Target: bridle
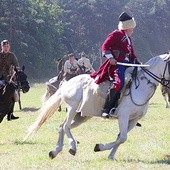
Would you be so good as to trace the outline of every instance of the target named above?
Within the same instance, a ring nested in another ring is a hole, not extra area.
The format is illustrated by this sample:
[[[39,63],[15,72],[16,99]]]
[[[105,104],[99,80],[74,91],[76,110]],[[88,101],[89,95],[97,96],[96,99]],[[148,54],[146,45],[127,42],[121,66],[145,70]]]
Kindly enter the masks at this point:
[[[165,79],[165,75],[167,68],[170,75],[170,61],[168,61],[168,63],[167,61],[164,69],[163,76],[162,78],[161,78],[157,76],[145,68],[142,67],[141,69],[151,77],[162,85],[168,88],[170,88],[169,86],[170,82],[170,80]]]
[[[27,77],[22,70],[21,71],[17,71],[16,76],[16,82],[18,86],[18,88],[19,92],[22,88],[23,93],[27,92],[27,90],[24,90],[25,85],[27,88],[29,86],[29,82],[27,81]],[[21,75],[20,74],[21,78],[22,79],[18,79],[20,78],[19,75],[20,73]]]
[[[162,78],[161,78],[154,74],[150,71],[147,69],[143,67],[141,67],[142,70],[151,77],[162,85],[168,88],[170,88],[170,80],[165,79],[165,74],[168,68],[168,72],[170,75],[170,61],[167,61],[164,69],[163,76]],[[133,99],[131,91],[131,89],[130,87],[129,94],[131,99],[134,104],[138,106],[142,106],[148,103],[148,101],[151,99],[155,92],[156,88],[156,84],[152,82],[147,78],[145,77],[147,76],[143,76],[142,78],[141,76],[141,79],[145,79],[149,82],[146,83],[151,84],[152,84],[152,85],[154,88],[153,92],[148,99],[148,100],[145,100],[147,101],[141,104],[136,103]],[[137,87],[136,88],[137,90]]]
[[[29,83],[26,79],[28,78],[26,77],[24,77],[23,80],[20,80],[19,78],[19,74],[22,74],[23,71],[22,70],[20,71],[14,71],[11,77],[10,78],[9,82],[7,83],[11,83],[15,86],[16,90],[20,91],[23,87],[23,85],[28,85],[29,87]],[[25,75],[23,74],[23,76],[27,76]]]

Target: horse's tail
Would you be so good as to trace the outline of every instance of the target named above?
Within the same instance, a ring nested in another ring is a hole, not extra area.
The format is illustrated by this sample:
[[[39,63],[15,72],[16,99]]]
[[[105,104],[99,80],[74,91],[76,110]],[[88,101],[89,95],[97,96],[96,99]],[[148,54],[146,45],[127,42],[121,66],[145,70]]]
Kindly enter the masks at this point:
[[[41,99],[42,103],[42,105],[45,105],[46,101],[50,98],[51,95],[50,94],[47,89],[46,91],[43,95]]]
[[[26,136],[23,141],[24,141],[31,136],[33,136],[39,129],[46,120],[54,114],[54,113],[60,105],[61,103],[61,89],[58,89],[56,93],[49,98],[45,104],[40,110],[39,116],[38,116],[36,121],[30,126],[28,130],[28,134]]]

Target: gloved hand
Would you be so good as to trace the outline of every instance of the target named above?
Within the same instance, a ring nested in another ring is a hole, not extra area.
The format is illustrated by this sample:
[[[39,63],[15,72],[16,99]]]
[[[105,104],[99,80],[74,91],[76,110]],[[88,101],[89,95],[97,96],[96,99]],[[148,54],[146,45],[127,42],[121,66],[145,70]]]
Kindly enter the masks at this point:
[[[116,65],[117,63],[117,61],[113,58],[109,58],[109,59],[111,65]]]
[[[142,64],[136,57],[134,60],[134,64]]]
[[[136,79],[138,70],[138,67],[134,67],[134,69],[132,73],[132,79]],[[134,64],[138,64],[140,63],[136,63]]]

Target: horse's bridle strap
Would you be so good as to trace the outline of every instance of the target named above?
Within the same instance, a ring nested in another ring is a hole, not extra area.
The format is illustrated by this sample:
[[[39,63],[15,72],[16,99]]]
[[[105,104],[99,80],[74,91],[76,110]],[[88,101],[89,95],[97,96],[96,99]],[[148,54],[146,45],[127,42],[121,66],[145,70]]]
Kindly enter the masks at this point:
[[[168,65],[168,62],[167,62],[164,70],[163,77],[163,78],[161,78],[157,76],[145,68],[140,67],[142,68],[141,69],[151,77],[162,85],[168,88],[170,88],[168,85],[170,84],[170,80],[167,80],[164,78],[166,70]],[[166,82],[168,83],[165,83]]]

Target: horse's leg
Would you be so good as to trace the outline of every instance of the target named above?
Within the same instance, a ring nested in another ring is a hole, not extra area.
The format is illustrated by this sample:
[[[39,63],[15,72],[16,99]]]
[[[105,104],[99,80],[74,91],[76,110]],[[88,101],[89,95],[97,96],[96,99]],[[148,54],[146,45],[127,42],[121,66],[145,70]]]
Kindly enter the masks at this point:
[[[21,101],[20,95],[20,91],[18,91],[19,99],[18,101],[19,105],[19,109],[22,110]]]
[[[71,129],[76,127],[80,125],[90,119],[92,117],[83,117],[82,118],[81,113],[77,113],[72,122],[70,127]]]
[[[168,107],[166,108],[170,108],[170,94],[168,90]]]
[[[117,140],[118,142],[117,143],[115,142],[113,147],[109,155],[110,160],[111,159],[114,159],[115,154],[117,150],[120,145],[120,144],[124,143],[127,139],[127,135],[130,130],[131,130],[136,126],[138,119],[133,119],[135,120],[131,120],[128,122],[128,126],[127,130],[124,126],[123,128],[123,121],[121,122],[120,120],[119,126],[120,130],[120,134],[118,135]],[[122,129],[123,131],[121,134]]]
[[[78,106],[77,104],[77,107],[67,107],[68,110],[67,115],[66,121],[64,125],[64,130],[69,140],[69,153],[73,155],[77,154],[76,153],[76,142],[72,135],[70,130],[71,124],[74,118],[77,113],[76,114],[76,109]]]
[[[9,110],[7,114],[7,120],[10,121],[12,119],[13,113],[15,102],[13,99],[12,100],[9,106]]]
[[[118,137],[117,138],[115,142],[108,143],[102,144],[96,144],[96,145],[94,149],[95,152],[107,150],[113,149],[112,150],[109,156],[110,159],[114,159],[114,156],[120,144],[124,143],[126,141],[127,137],[128,128],[129,122],[129,116],[127,115],[120,115],[118,119],[120,132]]]
[[[73,155],[75,155],[76,151],[76,143],[72,136],[69,128],[73,119],[76,114],[76,109],[69,109],[67,116],[64,122],[60,125],[59,132],[58,142],[57,143],[55,149],[49,152],[49,157],[52,159],[56,157],[58,153],[62,151],[63,147],[64,135],[66,133],[69,139],[71,147],[70,148],[69,152]],[[71,114],[74,113],[73,115]]]
[[[58,109],[58,112],[61,112],[62,108],[61,109],[61,104]]]
[[[55,149],[49,152],[49,157],[52,159],[56,157],[58,153],[62,151],[63,147],[64,137],[65,132],[64,131],[63,126],[66,120],[60,125],[59,132],[58,131],[59,135],[57,143]]]
[[[164,95],[163,93],[163,97],[164,99],[166,104],[165,107],[168,108],[168,105],[169,101],[168,103],[167,93],[165,93]]]
[[[170,108],[169,97],[168,93],[164,94],[164,99],[166,103],[166,108]]]
[[[19,109],[22,110],[21,102],[20,97],[18,102],[19,106]]]

